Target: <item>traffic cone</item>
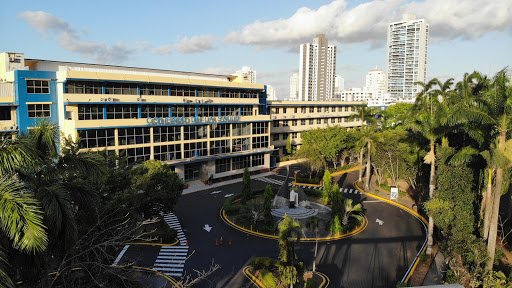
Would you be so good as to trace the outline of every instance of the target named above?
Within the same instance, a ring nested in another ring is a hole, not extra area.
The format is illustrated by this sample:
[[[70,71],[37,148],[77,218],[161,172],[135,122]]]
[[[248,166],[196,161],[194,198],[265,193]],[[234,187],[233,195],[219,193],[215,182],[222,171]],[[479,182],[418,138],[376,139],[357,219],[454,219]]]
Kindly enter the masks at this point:
[[[186,246],[189,246],[188,239],[186,242]]]
[[[214,245],[218,246],[219,245],[218,240],[216,237],[216,244]]]
[[[223,238],[221,236],[220,241],[220,245],[223,245]]]
[[[232,243],[231,238],[228,243],[228,245],[231,245]]]

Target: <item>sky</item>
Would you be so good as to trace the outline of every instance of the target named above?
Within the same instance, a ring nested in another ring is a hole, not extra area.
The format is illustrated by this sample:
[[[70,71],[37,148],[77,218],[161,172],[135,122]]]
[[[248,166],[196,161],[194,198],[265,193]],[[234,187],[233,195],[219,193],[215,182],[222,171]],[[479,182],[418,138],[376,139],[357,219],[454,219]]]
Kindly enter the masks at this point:
[[[325,34],[331,43],[338,47],[336,74],[345,78],[345,88],[364,87],[367,72],[376,67],[386,70],[386,42],[387,24],[400,21],[405,13],[415,14],[418,19],[426,19],[430,32],[428,48],[427,81],[433,78],[460,80],[464,73],[478,71],[491,76],[506,66],[512,66],[512,0],[431,0],[417,1],[383,0],[364,1],[356,0],[326,0],[190,1],[144,1],[118,0],[96,1],[39,1],[26,0],[22,1],[5,1],[0,8],[0,52],[17,52],[25,54],[25,58],[88,63],[93,63],[228,75],[247,65],[257,72],[257,82],[273,86],[279,99],[289,98],[289,78],[294,73],[298,73],[300,44],[311,43],[317,34]]]

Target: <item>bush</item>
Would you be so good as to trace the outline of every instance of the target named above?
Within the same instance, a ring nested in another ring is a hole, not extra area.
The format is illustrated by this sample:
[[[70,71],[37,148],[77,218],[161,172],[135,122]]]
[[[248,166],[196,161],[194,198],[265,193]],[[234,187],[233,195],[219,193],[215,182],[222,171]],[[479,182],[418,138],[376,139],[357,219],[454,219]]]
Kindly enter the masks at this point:
[[[233,215],[239,212],[241,206],[239,205],[234,205],[233,202],[234,201],[239,197],[240,197],[240,194],[235,194],[237,195],[234,195],[225,200],[224,205],[223,207],[227,215]]]
[[[312,189],[304,188],[303,190],[308,197],[322,198],[322,190]]]
[[[272,273],[267,270],[261,270],[260,273],[260,278],[265,287],[272,288],[278,287],[278,283],[279,283],[278,279]]]
[[[254,268],[256,270],[260,270],[264,269],[269,270],[271,271],[276,269],[278,264],[277,260],[272,258],[266,257],[256,257],[251,259],[251,264]]]
[[[168,224],[164,221],[160,220],[158,224],[157,230],[150,234],[150,236],[155,237],[156,237],[161,240],[162,243],[173,243],[177,238],[177,231],[174,229],[170,228]]]
[[[428,262],[429,257],[430,256],[425,253],[421,253],[419,257],[419,259],[422,264],[426,264],[427,260]]]
[[[318,283],[315,278],[311,278],[307,279],[307,280],[305,284],[305,288],[316,288],[318,287]]]
[[[505,253],[504,249],[498,248],[495,251],[494,265],[499,265],[501,260],[505,255]]]
[[[320,180],[323,178],[319,178],[317,177],[309,179],[310,178],[297,177],[297,181],[298,183],[315,184],[320,184]]]

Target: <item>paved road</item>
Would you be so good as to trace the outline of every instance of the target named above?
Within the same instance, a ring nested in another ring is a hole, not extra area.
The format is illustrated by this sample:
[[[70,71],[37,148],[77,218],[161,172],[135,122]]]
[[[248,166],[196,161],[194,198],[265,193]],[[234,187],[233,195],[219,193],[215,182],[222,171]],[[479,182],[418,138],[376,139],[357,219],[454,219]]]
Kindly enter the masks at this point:
[[[342,196],[353,199],[356,203],[363,201],[366,216],[369,222],[368,227],[361,233],[352,237],[335,241],[319,243],[317,262],[317,270],[327,275],[331,280],[331,287],[393,287],[403,276],[415,257],[425,238],[424,226],[412,215],[396,207],[353,192],[347,193],[353,188],[352,184],[357,178],[357,171],[341,176],[340,185],[344,192]],[[230,185],[185,195],[178,201],[175,213],[189,242],[189,257],[185,264],[185,273],[195,275],[194,270],[206,270],[214,262],[221,265],[220,269],[195,287],[253,287],[243,274],[242,268],[247,265],[252,257],[277,257],[277,241],[260,238],[237,231],[224,224],[220,218],[219,212],[228,194],[240,193],[241,183]],[[307,269],[312,269],[314,243],[301,243],[296,247],[299,260],[304,262]],[[278,187],[285,179],[286,169],[282,169],[279,175],[268,176],[262,179],[252,181],[252,189],[262,189],[268,184]],[[209,233],[204,229],[205,223],[213,227]],[[223,237],[223,245],[215,245]],[[297,167],[291,167],[291,175]],[[382,225],[378,224],[377,219],[383,221]],[[226,245],[231,239],[232,245]],[[216,190],[221,192],[213,194]]]

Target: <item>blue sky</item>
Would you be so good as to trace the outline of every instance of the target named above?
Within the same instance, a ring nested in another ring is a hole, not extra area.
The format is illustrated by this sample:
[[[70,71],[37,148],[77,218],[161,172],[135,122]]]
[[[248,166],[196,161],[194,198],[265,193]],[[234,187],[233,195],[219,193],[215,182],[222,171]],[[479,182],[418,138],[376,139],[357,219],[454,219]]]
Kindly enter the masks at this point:
[[[257,71],[257,82],[271,85],[276,89],[278,98],[286,98],[289,94],[289,77],[298,70],[299,61],[298,48],[301,43],[311,42],[317,33],[326,33],[330,43],[338,46],[337,73],[345,78],[345,88],[364,86],[365,74],[376,66],[385,70],[386,60],[386,25],[390,22],[399,21],[404,13],[416,14],[418,19],[425,18],[430,25],[427,79],[437,77],[443,80],[452,77],[459,81],[464,72],[478,71],[489,74],[512,64],[512,0],[483,1],[441,0],[408,1],[392,0],[357,1],[311,1],[307,0],[251,1],[101,1],[30,1],[10,1],[3,3],[0,12],[0,51],[21,52],[28,58],[155,68],[183,71],[230,74],[246,65]]]

